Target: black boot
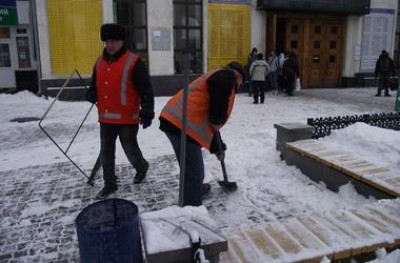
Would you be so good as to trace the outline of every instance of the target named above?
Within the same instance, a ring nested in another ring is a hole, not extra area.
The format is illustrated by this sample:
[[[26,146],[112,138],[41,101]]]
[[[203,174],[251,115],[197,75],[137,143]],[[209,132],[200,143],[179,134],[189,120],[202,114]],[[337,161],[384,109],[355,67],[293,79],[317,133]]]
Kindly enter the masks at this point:
[[[143,166],[140,170],[138,170],[136,175],[134,179],[134,184],[138,184],[142,182],[143,181],[145,177],[149,167],[149,164],[146,160]]]
[[[96,198],[98,199],[102,199],[105,198],[111,194],[117,191],[118,189],[119,188],[115,185],[108,185],[106,184],[101,191],[97,194]]]

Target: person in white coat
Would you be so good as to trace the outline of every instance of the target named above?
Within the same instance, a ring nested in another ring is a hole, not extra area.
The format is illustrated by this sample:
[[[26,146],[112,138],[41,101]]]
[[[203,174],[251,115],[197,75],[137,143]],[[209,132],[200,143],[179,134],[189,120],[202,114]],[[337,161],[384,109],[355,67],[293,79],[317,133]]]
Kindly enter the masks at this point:
[[[269,70],[269,66],[267,62],[263,59],[263,54],[259,53],[256,60],[251,64],[249,72],[250,72],[250,76],[252,83],[253,92],[254,104],[258,104],[260,98],[260,103],[264,103],[265,95],[265,82],[267,75],[268,77]]]

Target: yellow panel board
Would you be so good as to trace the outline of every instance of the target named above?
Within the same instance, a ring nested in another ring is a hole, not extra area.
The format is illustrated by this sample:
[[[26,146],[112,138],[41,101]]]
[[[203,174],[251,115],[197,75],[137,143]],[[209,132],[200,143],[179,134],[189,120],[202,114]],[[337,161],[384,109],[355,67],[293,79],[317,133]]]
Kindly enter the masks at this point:
[[[52,74],[56,76],[62,76],[69,75],[72,71],[76,69],[83,75],[90,75],[96,59],[101,53],[103,45],[100,39],[99,32],[103,21],[102,14],[102,0],[52,0],[47,2],[50,48]]]
[[[232,61],[238,61],[244,65],[247,61],[247,56],[250,51],[250,32],[251,10],[251,6],[247,5],[223,4],[208,4],[208,70],[211,70],[222,67]]]

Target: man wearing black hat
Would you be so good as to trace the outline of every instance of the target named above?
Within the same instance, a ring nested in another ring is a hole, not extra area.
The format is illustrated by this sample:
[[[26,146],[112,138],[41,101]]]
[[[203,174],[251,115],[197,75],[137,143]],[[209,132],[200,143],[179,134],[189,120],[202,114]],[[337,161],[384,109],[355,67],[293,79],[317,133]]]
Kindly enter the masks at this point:
[[[117,24],[103,24],[100,31],[101,39],[104,43],[104,47],[103,54],[97,60],[93,69],[91,85],[86,95],[86,99],[92,103],[96,103],[98,111],[100,126],[100,139],[101,143],[100,158],[103,169],[104,188],[98,193],[98,198],[104,198],[118,190],[117,179],[115,172],[115,150],[117,137],[119,137],[122,147],[128,159],[137,172],[133,182],[136,184],[141,182],[145,177],[150,164],[144,158],[138,144],[137,137],[140,123],[144,129],[150,126],[154,117],[154,94],[148,73],[143,62],[139,56],[129,51],[125,43],[125,31],[123,27]]]
[[[232,111],[235,97],[237,91],[246,77],[245,71],[239,63],[235,62],[231,62],[224,68],[206,73],[190,83],[187,101],[187,124],[185,132],[187,136],[184,180],[183,197],[183,205],[199,206],[202,205],[202,199],[210,189],[210,184],[203,184],[204,176],[204,167],[201,149],[202,147],[215,154],[221,162],[225,156],[226,145],[220,139],[219,134],[219,130],[227,121]],[[160,115],[160,129],[166,134],[172,145],[178,160],[180,160],[180,153],[182,121],[183,89],[169,100],[163,109]]]

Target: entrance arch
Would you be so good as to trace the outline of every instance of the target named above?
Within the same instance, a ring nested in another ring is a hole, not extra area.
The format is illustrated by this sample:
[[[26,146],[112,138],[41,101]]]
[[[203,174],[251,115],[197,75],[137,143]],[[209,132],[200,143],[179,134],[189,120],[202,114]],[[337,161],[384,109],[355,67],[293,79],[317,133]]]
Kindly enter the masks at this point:
[[[300,71],[300,76],[303,88],[326,87],[341,86],[341,72],[343,61],[343,51],[345,31],[343,16],[327,15],[323,16],[315,14],[276,13],[269,16],[275,19],[267,18],[267,46],[268,54],[271,50],[282,51],[293,51],[297,56],[299,61]]]

